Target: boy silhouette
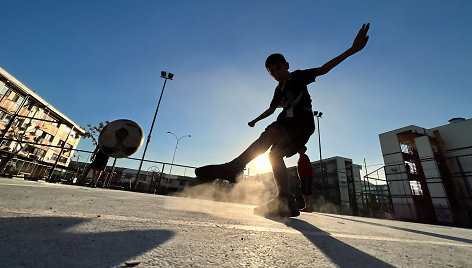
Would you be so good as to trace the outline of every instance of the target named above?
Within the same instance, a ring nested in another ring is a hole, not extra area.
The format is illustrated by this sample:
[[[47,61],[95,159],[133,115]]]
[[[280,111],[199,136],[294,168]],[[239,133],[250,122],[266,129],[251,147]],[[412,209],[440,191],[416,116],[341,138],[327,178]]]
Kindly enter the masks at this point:
[[[252,128],[259,121],[273,114],[278,107],[283,108],[276,121],[270,124],[262,133],[259,138],[255,141],[240,155],[233,160],[224,164],[203,166],[195,169],[196,177],[203,181],[218,179],[227,180],[234,183],[236,178],[243,170],[247,163],[259,155],[271,148],[269,156],[277,189],[277,196],[273,199],[255,209],[254,213],[268,217],[294,217],[300,214],[294,198],[291,194],[287,171],[283,158],[292,156],[297,153],[300,148],[305,145],[314,132],[315,128],[310,96],[307,89],[307,85],[315,81],[316,77],[327,73],[341,62],[363,49],[366,45],[369,38],[367,34],[370,24],[364,24],[355,38],[351,47],[338,56],[317,68],[289,72],[289,64],[281,54],[272,54],[266,59],[265,66],[269,73],[278,83],[268,109],[247,124]]]

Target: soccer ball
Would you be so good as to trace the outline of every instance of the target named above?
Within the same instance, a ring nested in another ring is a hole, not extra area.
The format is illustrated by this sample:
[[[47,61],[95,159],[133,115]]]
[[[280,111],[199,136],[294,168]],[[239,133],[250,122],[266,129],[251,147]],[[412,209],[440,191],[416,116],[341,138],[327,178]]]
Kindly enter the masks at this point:
[[[100,149],[107,155],[111,157],[118,158],[123,158],[128,157],[137,152],[142,145],[144,136],[142,128],[135,122],[130,120],[124,119],[120,119],[109,123],[103,129],[100,133],[98,140],[98,144]]]

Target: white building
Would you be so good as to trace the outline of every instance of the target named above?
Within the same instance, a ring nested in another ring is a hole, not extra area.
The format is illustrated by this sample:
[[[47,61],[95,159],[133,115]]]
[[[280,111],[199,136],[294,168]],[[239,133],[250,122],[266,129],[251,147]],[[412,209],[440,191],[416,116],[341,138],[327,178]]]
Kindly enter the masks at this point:
[[[472,184],[472,119],[455,118],[450,120],[450,124],[428,129],[412,125],[380,134],[379,137],[385,165],[386,178],[389,186],[395,217],[402,219],[424,222],[461,225],[470,225],[472,217],[472,193],[470,185]]]
[[[313,176],[312,193],[315,211],[324,212],[354,215],[358,215],[363,208],[362,189],[363,185],[361,179],[360,171],[363,166],[352,163],[352,159],[336,156],[327,159],[323,159],[323,173],[321,169],[320,161],[311,162],[313,170]],[[300,190],[300,181],[297,172],[297,166],[287,168],[293,195],[298,195]],[[248,179],[272,179],[272,172],[249,177]]]

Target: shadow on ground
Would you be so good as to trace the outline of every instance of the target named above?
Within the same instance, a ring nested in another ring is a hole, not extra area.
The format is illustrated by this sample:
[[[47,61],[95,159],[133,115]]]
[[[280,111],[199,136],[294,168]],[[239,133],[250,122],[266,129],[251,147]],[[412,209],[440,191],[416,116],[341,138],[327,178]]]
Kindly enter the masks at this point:
[[[39,217],[19,217],[17,218],[0,218],[0,259],[3,267],[103,267],[117,266],[139,255],[158,246],[173,237],[173,232],[166,230],[151,230],[139,231],[135,230],[127,231],[87,233],[80,233],[67,230],[79,224],[85,223],[91,220],[79,218]]]
[[[301,233],[314,245],[319,249],[338,267],[392,267],[394,267],[378,259],[347,244],[341,241],[336,239],[320,229],[302,220],[290,218],[284,222],[287,226],[293,228]]]
[[[465,243],[472,244],[472,240],[464,238],[457,237],[446,235],[418,230],[411,229],[393,226],[390,225],[371,222],[353,219],[352,219],[330,215],[322,215],[325,216],[339,219],[346,220],[361,223],[378,226],[389,228],[396,230],[398,230],[408,232],[439,238]]]

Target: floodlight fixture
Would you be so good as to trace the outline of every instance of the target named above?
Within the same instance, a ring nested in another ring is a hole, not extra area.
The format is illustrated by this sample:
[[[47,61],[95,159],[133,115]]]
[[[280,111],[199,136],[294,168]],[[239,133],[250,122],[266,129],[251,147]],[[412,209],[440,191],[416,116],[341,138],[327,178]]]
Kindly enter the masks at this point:
[[[320,117],[324,114],[322,112],[319,112],[318,117]]]
[[[314,116],[317,116],[318,115],[318,111],[314,111]]]
[[[168,73],[168,79],[172,80],[174,76],[174,74],[172,73]]]
[[[161,71],[161,76],[162,78],[166,78],[166,72],[165,71]]]

